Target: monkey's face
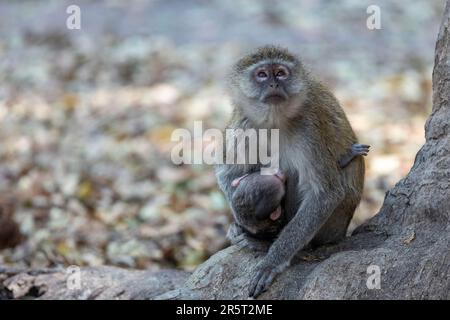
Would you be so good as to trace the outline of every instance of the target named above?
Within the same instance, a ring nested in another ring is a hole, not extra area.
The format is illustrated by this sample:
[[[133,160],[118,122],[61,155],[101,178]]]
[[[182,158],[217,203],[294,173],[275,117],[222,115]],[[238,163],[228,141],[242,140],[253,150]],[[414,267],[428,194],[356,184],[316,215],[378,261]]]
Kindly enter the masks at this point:
[[[293,62],[287,61],[271,60],[261,62],[251,66],[244,70],[238,80],[233,97],[237,105],[241,107],[246,116],[258,125],[267,124],[280,124],[280,121],[283,117],[288,119],[294,117],[297,112],[298,103],[305,88],[305,82],[300,79],[304,78],[303,71],[300,66]]]
[[[259,93],[258,98],[260,102],[277,105],[288,99],[287,86],[290,75],[290,69],[286,65],[274,63],[272,64],[264,64],[256,68],[252,73],[253,81],[259,88]]]

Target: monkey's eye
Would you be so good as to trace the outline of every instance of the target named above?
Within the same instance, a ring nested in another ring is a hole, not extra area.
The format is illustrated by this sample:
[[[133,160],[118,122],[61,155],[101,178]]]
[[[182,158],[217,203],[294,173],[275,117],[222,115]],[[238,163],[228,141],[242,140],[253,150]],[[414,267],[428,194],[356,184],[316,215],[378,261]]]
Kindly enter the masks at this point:
[[[278,79],[284,80],[287,79],[288,75],[288,71],[283,69],[279,69],[275,74],[275,77]]]
[[[256,76],[258,79],[259,80],[265,80],[268,76],[268,74],[264,71],[260,71],[258,72],[257,72]]]

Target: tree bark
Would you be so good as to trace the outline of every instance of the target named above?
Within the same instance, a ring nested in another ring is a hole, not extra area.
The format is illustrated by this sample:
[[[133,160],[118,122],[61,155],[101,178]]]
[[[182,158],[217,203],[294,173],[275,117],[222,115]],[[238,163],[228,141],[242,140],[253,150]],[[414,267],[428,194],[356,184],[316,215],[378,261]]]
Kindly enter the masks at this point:
[[[425,127],[426,143],[417,154],[414,165],[408,175],[387,192],[384,203],[378,215],[357,229],[352,236],[337,245],[318,248],[314,251],[300,252],[289,268],[276,278],[269,290],[259,297],[265,299],[450,299],[450,147],[450,0],[448,0],[446,6],[436,45],[435,62],[433,73],[433,109]],[[32,271],[0,272],[0,297],[21,297],[33,291],[42,298],[93,299],[109,298],[130,299],[247,299],[250,280],[257,264],[263,256],[232,246],[217,253],[197,268],[192,275],[175,271],[164,271],[157,273],[142,271],[131,271],[108,267],[83,269],[82,274],[83,290],[69,291],[66,287],[67,274],[56,270],[34,275]],[[372,280],[380,270],[380,283],[379,288]]]
[[[0,268],[0,299],[34,298],[45,299],[60,299],[64,300],[75,299],[106,299],[110,300],[115,299],[125,300],[134,299],[138,300],[151,299],[158,295],[182,285],[190,273],[182,271],[174,270],[149,271],[120,269],[122,268],[102,266],[104,267],[81,268],[79,273],[72,272],[68,269],[55,269],[21,270]]]

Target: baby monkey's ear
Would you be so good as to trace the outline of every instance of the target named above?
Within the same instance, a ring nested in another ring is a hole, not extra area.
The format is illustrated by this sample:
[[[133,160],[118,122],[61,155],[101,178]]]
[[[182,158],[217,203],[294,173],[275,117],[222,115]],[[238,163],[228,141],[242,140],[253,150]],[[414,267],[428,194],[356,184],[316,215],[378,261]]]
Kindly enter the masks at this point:
[[[276,221],[277,220],[281,217],[282,211],[281,206],[278,206],[277,209],[270,214],[270,218],[272,221]]]

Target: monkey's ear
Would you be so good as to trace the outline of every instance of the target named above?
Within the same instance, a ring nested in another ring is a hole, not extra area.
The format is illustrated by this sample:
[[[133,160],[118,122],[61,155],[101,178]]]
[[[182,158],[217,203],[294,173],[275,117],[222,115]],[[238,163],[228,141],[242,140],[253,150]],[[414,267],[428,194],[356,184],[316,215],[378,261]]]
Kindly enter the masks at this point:
[[[278,220],[281,216],[282,211],[281,210],[281,206],[278,206],[277,209],[270,214],[270,219],[274,221]]]
[[[268,205],[266,201],[262,201],[257,204],[256,203],[255,211],[255,215],[256,219],[260,221],[268,219],[270,219],[273,221],[277,220],[281,215],[281,208],[278,204],[276,206],[272,204]],[[279,215],[275,215],[279,207],[280,208]],[[274,218],[271,217],[273,216]]]

